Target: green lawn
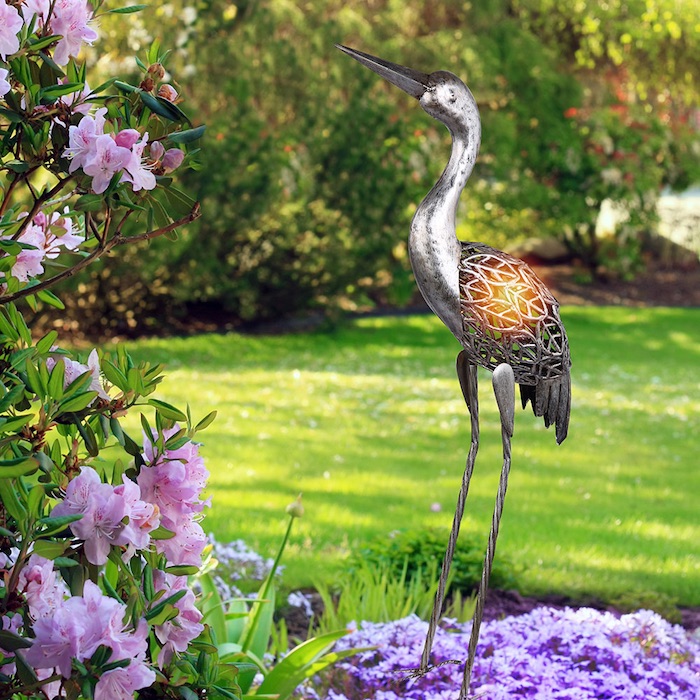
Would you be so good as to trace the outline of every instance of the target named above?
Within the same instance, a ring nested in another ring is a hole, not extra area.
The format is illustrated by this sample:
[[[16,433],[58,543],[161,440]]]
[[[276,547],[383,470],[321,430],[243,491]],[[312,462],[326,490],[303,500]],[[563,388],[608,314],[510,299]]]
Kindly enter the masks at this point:
[[[357,320],[335,332],[254,338],[235,334],[141,341],[128,346],[134,357],[166,363],[169,372],[158,396],[179,406],[189,402],[196,420],[215,407],[220,416],[202,435],[211,476],[212,508],[204,524],[222,540],[243,538],[264,554],[271,555],[284,529],[286,504],[303,491],[306,514],[295,529],[286,557],[285,583],[291,587],[307,585],[320,577],[328,579],[343,566],[343,557],[361,542],[397,528],[439,526],[448,532],[468,445],[469,422],[453,368],[458,345],[433,316]],[[700,462],[698,455],[700,402],[700,310],[566,307],[563,311],[573,354],[573,409],[570,435],[561,447],[530,412],[517,412],[512,474],[498,549],[526,568],[520,577],[522,593],[555,592],[608,598],[627,592],[664,592],[684,604],[700,605]],[[486,538],[501,462],[498,418],[487,372],[481,375],[482,442],[463,527]],[[438,502],[442,512],[430,510]]]

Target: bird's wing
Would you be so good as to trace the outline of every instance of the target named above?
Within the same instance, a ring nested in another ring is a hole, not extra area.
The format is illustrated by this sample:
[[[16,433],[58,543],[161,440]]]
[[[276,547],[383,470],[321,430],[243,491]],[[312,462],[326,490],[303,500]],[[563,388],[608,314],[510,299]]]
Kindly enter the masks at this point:
[[[506,363],[512,367],[516,380],[521,386],[521,396],[524,406],[531,401],[535,415],[544,417],[546,426],[555,424],[557,442],[563,442],[568,430],[570,407],[570,356],[567,336],[559,315],[557,300],[527,264],[507,254],[480,243],[463,243],[460,264],[460,300],[463,324],[462,344],[471,362],[492,370],[499,364]]]

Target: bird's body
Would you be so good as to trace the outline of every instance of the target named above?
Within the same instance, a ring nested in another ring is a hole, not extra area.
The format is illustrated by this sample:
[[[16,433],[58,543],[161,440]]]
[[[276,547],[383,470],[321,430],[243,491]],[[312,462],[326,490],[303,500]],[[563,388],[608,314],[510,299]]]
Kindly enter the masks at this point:
[[[412,221],[409,239],[409,254],[417,284],[428,305],[450,330],[464,348],[471,363],[492,370],[500,363],[509,363],[520,386],[523,406],[530,400],[535,414],[544,417],[546,426],[555,424],[557,442],[561,443],[567,435],[570,409],[570,359],[566,332],[559,316],[557,301],[527,264],[505,253],[478,242],[460,242],[456,235],[456,214],[460,195],[472,172],[480,146],[480,120],[476,102],[468,87],[456,76],[444,70],[428,75],[426,89],[419,99],[424,109],[447,126],[452,136],[451,156],[440,178],[419,206]]]
[[[427,304],[451,331],[463,348],[457,359],[457,374],[471,418],[471,442],[419,670],[417,676],[429,672],[432,643],[442,609],[447,581],[475,463],[479,439],[477,365],[493,371],[493,385],[501,419],[503,465],[487,547],[459,700],[467,700],[488,582],[493,561],[510,469],[514,415],[514,384],[519,382],[523,407],[530,401],[537,416],[543,416],[546,426],[555,425],[558,444],[567,436],[570,410],[570,358],[567,336],[559,315],[557,301],[526,263],[480,242],[460,242],[456,235],[456,214],[460,196],[474,168],[480,145],[481,129],[477,104],[468,87],[456,76],[443,70],[428,75],[343,46],[337,47],[420,101],[423,110],[447,126],[452,136],[452,150],[446,169],[416,210],[409,235],[409,254],[417,284]]]

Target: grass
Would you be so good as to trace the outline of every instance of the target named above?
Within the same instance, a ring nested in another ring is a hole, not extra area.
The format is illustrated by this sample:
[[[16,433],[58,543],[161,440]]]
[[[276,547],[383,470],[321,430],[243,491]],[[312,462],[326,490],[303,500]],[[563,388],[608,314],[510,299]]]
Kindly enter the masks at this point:
[[[306,515],[297,522],[285,558],[285,583],[294,588],[337,577],[347,553],[359,544],[397,528],[444,527],[446,538],[468,448],[468,417],[452,366],[459,347],[449,333],[431,316],[361,319],[332,332],[270,337],[227,335],[147,340],[128,344],[134,357],[166,363],[169,372],[158,396],[179,406],[189,402],[196,420],[215,407],[220,417],[202,434],[214,504],[204,524],[221,540],[242,538],[269,557],[285,529],[284,507],[303,491]],[[676,598],[680,604],[700,605],[700,548],[698,426],[700,411],[700,310],[569,307],[562,310],[573,354],[573,413],[569,438],[557,448],[553,435],[529,412],[517,412],[512,474],[498,549],[524,568],[519,580],[523,594],[555,592],[577,596],[594,595],[609,600],[622,595],[660,593]],[[498,417],[487,372],[480,375],[482,426],[481,448],[463,527],[486,539],[501,462]]]

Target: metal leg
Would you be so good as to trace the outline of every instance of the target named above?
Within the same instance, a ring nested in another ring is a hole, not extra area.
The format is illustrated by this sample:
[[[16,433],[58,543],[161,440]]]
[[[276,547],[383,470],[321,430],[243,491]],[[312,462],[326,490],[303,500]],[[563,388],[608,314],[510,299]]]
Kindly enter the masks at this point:
[[[493,384],[501,418],[503,451],[503,464],[482,573],[473,621],[462,685],[460,691],[459,700],[468,700],[471,678],[487,592],[496,546],[506,493],[511,462],[511,438],[513,434],[515,401],[513,371],[509,365],[501,364],[494,371]]]
[[[442,613],[446,586],[463,515],[478,448],[479,436],[477,367],[469,363],[465,351],[461,351],[457,358],[456,368],[460,384],[471,418],[471,442],[461,487],[458,498],[447,548],[443,560],[439,581],[418,674],[422,675],[428,672],[430,668],[429,660],[436,629]]]

